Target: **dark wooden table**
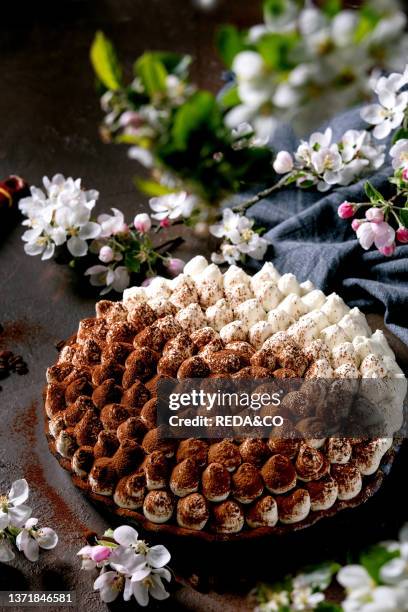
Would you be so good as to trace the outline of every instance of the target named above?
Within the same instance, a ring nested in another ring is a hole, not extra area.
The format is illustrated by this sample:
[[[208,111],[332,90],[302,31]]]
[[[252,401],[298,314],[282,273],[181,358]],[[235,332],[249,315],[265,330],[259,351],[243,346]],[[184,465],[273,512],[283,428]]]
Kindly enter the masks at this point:
[[[146,208],[146,200],[132,187],[132,178],[140,169],[127,158],[125,150],[99,143],[97,128],[101,116],[88,57],[89,48],[95,31],[101,29],[111,36],[127,66],[145,49],[164,49],[191,53],[195,58],[193,73],[200,85],[216,90],[220,85],[221,68],[212,45],[216,25],[232,20],[243,27],[259,19],[259,3],[240,0],[219,2],[212,11],[201,11],[189,0],[69,0],[27,2],[14,0],[1,8],[0,33],[0,178],[12,173],[22,174],[31,184],[40,185],[42,176],[59,172],[84,179],[84,185],[100,190],[99,213],[117,205],[130,217]],[[73,487],[69,478],[49,453],[43,431],[41,396],[46,367],[56,359],[54,343],[75,331],[78,320],[93,313],[95,296],[79,289],[70,270],[51,262],[46,263],[24,255],[20,227],[15,227],[0,242],[0,320],[7,328],[0,340],[3,345],[21,352],[28,362],[30,371],[25,377],[12,376],[2,383],[3,390],[0,394],[0,490],[7,489],[13,480],[25,476],[30,483],[33,514],[58,531],[61,542],[55,550],[42,554],[39,564],[29,564],[21,555],[9,565],[0,567],[0,589],[30,589],[76,590],[77,609],[99,611],[107,608],[92,591],[93,575],[80,571],[76,553],[82,545],[86,528],[101,532],[110,524]],[[402,507],[398,487],[404,463],[401,456],[389,484],[379,498],[377,515],[371,508],[357,520],[356,533],[361,531],[362,541],[375,541],[380,534],[393,534],[406,515]],[[235,593],[202,595],[187,586],[176,590],[170,601],[162,604],[160,609],[210,611],[247,609],[246,600]],[[271,576],[279,567],[279,551],[273,550],[269,562]],[[323,558],[327,551],[327,542],[318,539],[316,550]],[[402,357],[405,349],[398,345],[398,352]],[[129,608],[116,603],[113,609]],[[206,245],[194,245],[203,251]],[[344,518],[345,530],[350,518]]]

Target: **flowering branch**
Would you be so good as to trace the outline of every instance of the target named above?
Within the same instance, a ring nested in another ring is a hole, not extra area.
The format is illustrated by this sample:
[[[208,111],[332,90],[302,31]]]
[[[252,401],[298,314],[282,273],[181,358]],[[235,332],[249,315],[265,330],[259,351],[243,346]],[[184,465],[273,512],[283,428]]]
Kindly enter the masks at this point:
[[[128,601],[133,597],[140,606],[147,606],[149,602],[149,594],[153,599],[163,600],[170,597],[161,580],[171,581],[171,574],[166,566],[171,557],[169,552],[162,544],[151,547],[144,541],[139,539],[137,531],[129,526],[124,525],[113,530],[106,531],[102,537],[96,540],[95,544],[83,547],[78,553],[82,560],[82,569],[89,571],[96,569],[100,570],[100,574],[94,582],[94,590],[99,591],[101,600],[107,603],[114,601],[121,593],[124,600]]]
[[[54,530],[46,527],[42,528],[38,527],[38,519],[31,517],[32,509],[25,504],[29,496],[29,488],[26,479],[20,479],[13,483],[8,495],[0,495],[0,562],[10,562],[15,558],[14,547],[23,552],[28,561],[34,562],[38,561],[40,548],[47,550],[55,548],[58,542],[58,537]]]
[[[398,541],[389,541],[378,544],[361,553],[357,563],[341,566],[336,563],[325,563],[306,570],[294,576],[287,576],[283,582],[275,585],[259,584],[255,593],[258,604],[255,608],[255,612],[293,612],[298,611],[311,612],[315,610],[323,612],[382,612],[386,610],[401,612],[408,609],[408,523],[400,531]],[[339,597],[342,601],[336,604],[330,596],[328,588],[337,583],[343,590]]]

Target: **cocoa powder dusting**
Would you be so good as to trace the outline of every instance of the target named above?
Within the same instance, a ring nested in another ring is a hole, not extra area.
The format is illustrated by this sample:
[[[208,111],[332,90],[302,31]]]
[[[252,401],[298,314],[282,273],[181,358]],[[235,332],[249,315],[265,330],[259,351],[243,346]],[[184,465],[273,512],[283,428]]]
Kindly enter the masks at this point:
[[[57,530],[63,528],[72,533],[72,537],[76,537],[82,539],[88,528],[81,521],[55,489],[51,486],[46,477],[40,459],[35,451],[36,437],[36,429],[38,422],[37,410],[38,406],[37,402],[33,402],[27,410],[19,412],[13,424],[13,431],[21,437],[20,444],[24,441],[24,446],[20,457],[22,472],[30,485],[47,501],[47,509],[52,516]]]

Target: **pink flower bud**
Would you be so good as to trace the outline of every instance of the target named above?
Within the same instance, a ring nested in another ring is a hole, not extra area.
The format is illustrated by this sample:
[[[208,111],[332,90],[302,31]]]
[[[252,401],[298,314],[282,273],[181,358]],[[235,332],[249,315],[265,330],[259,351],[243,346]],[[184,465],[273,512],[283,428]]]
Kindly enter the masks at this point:
[[[346,201],[344,201],[338,208],[338,216],[343,219],[345,219],[349,218],[353,216],[355,212],[355,205]]]
[[[92,549],[90,555],[92,560],[96,562],[97,563],[104,561],[110,557],[112,550],[112,549],[106,546],[96,545],[98,546],[92,547]]]
[[[170,220],[167,218],[160,220],[160,227],[164,228],[168,228],[171,224]]]
[[[378,208],[373,207],[368,209],[365,214],[367,220],[374,223],[380,223],[384,221],[384,215],[382,210]]]
[[[405,167],[402,172],[402,179],[406,182],[408,182],[408,167]]]
[[[146,233],[150,230],[152,225],[151,220],[149,215],[145,213],[140,213],[142,214],[137,214],[134,219],[134,226],[137,231],[142,234]]]
[[[99,252],[99,259],[104,263],[110,263],[114,258],[114,252],[112,248],[106,245],[101,248]]]
[[[382,254],[386,256],[390,256],[394,254],[396,247],[395,243],[390,244],[392,245],[385,246],[380,248],[379,250]]]
[[[173,276],[176,276],[182,272],[186,263],[182,260],[177,258],[170,258],[165,262],[165,266],[170,274]]]
[[[364,220],[360,219],[353,219],[352,223],[351,224],[352,229],[356,232],[361,224],[365,222]]]
[[[402,227],[401,225],[396,232],[396,237],[399,242],[404,243],[408,243],[408,228]]]
[[[276,173],[281,174],[285,174],[289,172],[293,169],[293,158],[289,152],[283,150],[278,153],[274,162],[273,167]]]

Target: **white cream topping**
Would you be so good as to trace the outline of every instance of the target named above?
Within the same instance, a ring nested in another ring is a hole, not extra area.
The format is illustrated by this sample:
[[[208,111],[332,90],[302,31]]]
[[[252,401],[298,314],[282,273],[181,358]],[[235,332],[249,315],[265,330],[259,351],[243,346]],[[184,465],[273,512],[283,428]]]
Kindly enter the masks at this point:
[[[281,310],[285,310],[288,314],[296,320],[306,313],[306,309],[300,297],[295,293],[290,293],[278,304],[277,309]]]
[[[186,307],[178,311],[178,312],[175,316],[176,321],[186,330],[190,333],[196,330],[206,326],[207,323],[204,315],[198,303],[193,303]]]
[[[282,294],[287,295],[293,293],[300,296],[301,292],[300,286],[294,274],[288,273],[280,277],[278,281],[278,287]]]
[[[233,311],[229,303],[225,298],[222,298],[213,305],[207,308],[205,313],[208,324],[212,327],[217,331],[220,331],[220,329],[229,323],[234,319]]]
[[[244,323],[240,320],[236,320],[222,327],[220,331],[220,336],[222,340],[226,344],[235,341],[241,341],[246,340],[247,336],[247,329]]]
[[[321,307],[326,301],[326,297],[322,291],[318,289],[315,289],[307,293],[301,297],[302,301],[305,306],[307,311],[315,310]]]
[[[345,343],[348,339],[343,330],[343,329],[336,324],[332,324],[331,326],[324,328],[321,332],[321,337],[330,348],[332,349],[339,344]]]
[[[344,315],[348,313],[350,309],[345,303],[342,298],[335,293],[331,293],[327,298],[325,302],[321,307],[321,311],[326,315],[329,321],[333,324],[338,322]]]
[[[308,279],[300,284],[301,296],[303,296],[309,293],[315,289],[315,287],[313,283]]]
[[[261,320],[263,320],[266,318],[266,314],[260,303],[259,299],[253,298],[242,303],[236,307],[235,312],[236,317],[241,320],[248,330],[253,325]]]
[[[259,299],[262,306],[265,311],[269,311],[277,307],[281,301],[283,297],[276,284],[272,281],[264,281],[258,285],[255,292],[255,296]]]
[[[190,261],[186,263],[183,270],[184,274],[189,276],[194,277],[202,273],[208,265],[208,262],[204,256],[198,255],[190,260]]]
[[[259,285],[266,281],[271,281],[277,283],[280,277],[279,273],[271,262],[265,262],[262,268],[254,275],[250,279],[251,286],[253,291],[255,292]]]
[[[274,333],[274,330],[272,324],[266,321],[260,321],[252,325],[249,331],[249,341],[256,349],[260,349],[265,341]]]
[[[269,312],[267,318],[268,322],[272,325],[274,333],[280,331],[285,331],[295,320],[284,310],[280,310],[274,309]]]

